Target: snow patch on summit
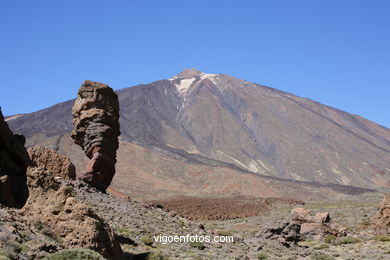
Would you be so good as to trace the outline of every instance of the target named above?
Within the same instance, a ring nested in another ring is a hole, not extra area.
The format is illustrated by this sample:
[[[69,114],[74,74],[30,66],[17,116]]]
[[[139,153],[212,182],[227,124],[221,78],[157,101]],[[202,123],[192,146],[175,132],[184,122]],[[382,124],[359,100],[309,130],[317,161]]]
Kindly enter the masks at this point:
[[[200,78],[202,79],[200,80],[206,79],[206,78],[213,82],[215,84],[217,84],[216,80],[217,76],[217,74],[205,74],[203,73]]]
[[[186,70],[180,73],[175,76],[168,79],[171,82],[175,85],[178,91],[181,95],[185,95],[189,93],[189,90],[194,83],[195,82],[197,84],[205,79],[207,79],[211,81],[215,84],[217,84],[218,76],[217,74],[207,74],[195,69],[189,69],[191,70]]]
[[[180,93],[182,93],[187,92],[190,87],[195,80],[197,78],[183,78],[185,79],[181,79],[179,83],[175,85]]]

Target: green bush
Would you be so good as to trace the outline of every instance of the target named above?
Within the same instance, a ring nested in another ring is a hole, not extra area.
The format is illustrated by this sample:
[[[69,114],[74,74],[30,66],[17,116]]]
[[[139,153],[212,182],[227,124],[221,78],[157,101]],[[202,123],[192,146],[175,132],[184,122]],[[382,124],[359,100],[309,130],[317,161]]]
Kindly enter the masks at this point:
[[[116,231],[121,234],[128,237],[132,235],[133,233],[132,231],[124,227],[120,228],[119,227]]]
[[[100,254],[94,251],[86,249],[65,249],[53,254],[49,255],[42,259],[43,260],[70,260],[68,259],[77,260],[106,260]]]
[[[326,235],[324,238],[324,242],[329,244],[330,243],[336,239],[336,236],[332,235]]]
[[[0,258],[1,260],[6,259],[14,258],[15,256],[14,252],[6,250],[0,250]],[[2,258],[4,259],[1,259]]]
[[[334,260],[335,258],[326,254],[322,252],[316,251],[317,252],[313,252],[310,256],[310,259],[315,260]]]
[[[256,254],[256,258],[261,260],[262,259],[268,259],[268,254],[264,252],[260,252]]]
[[[339,238],[341,239],[338,241],[337,240],[338,244],[354,244],[359,242],[361,241],[357,238],[356,238],[350,236],[346,236],[346,237]]]
[[[201,250],[205,249],[205,245],[201,242],[189,242],[189,244],[190,246]]]
[[[153,244],[153,241],[150,235],[146,235],[142,237],[141,236],[141,240],[145,245],[150,246]]]
[[[377,235],[379,236],[375,236],[374,239],[374,240],[382,242],[389,242],[390,240],[390,236],[386,235]]]
[[[26,243],[24,243],[20,245],[20,249],[22,253],[25,253],[29,251],[30,249],[29,245]]]

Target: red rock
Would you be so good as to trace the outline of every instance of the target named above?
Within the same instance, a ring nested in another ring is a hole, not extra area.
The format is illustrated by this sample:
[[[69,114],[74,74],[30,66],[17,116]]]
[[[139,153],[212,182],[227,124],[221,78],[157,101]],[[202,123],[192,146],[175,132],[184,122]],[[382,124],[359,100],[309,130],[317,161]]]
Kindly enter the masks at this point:
[[[119,102],[116,93],[108,86],[102,83],[97,82],[85,81],[78,91],[78,96],[72,109],[73,123],[74,127],[71,136],[75,143],[81,146],[84,152],[90,160],[83,172],[77,174],[77,179],[83,180],[101,191],[105,192],[112,180],[115,173],[116,155],[116,151],[119,145],[118,138],[120,134],[119,121]]]

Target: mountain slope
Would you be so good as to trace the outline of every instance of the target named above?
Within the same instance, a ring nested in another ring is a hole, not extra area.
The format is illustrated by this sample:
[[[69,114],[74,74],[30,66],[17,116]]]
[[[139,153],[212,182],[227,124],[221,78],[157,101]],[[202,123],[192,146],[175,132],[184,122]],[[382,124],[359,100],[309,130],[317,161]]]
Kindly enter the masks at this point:
[[[371,188],[390,187],[390,133],[388,129],[366,119],[282,91],[241,80],[222,74],[206,74],[193,69],[184,71],[170,79],[124,89],[117,91],[121,105],[120,118],[122,142],[150,149],[157,147],[172,157],[177,156],[191,164],[196,163],[203,165],[213,162],[216,166],[234,170],[238,175],[244,171],[286,179],[291,179],[310,182],[331,183]],[[66,154],[70,151],[58,145],[61,136],[68,134],[72,128],[70,111],[74,101],[67,101],[44,110],[20,116],[8,121],[14,132],[23,133],[28,137],[29,144],[43,143]],[[129,159],[130,153],[125,160],[118,163],[128,165],[137,163]],[[166,174],[175,167],[173,161],[166,169]]]

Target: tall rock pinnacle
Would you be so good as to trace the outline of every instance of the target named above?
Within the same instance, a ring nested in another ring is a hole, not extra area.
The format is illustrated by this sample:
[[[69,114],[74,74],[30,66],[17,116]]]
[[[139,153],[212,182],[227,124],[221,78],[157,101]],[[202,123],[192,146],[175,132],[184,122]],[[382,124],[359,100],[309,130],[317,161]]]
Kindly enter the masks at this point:
[[[28,154],[24,146],[26,140],[23,135],[14,135],[10,129],[2,114],[0,109],[0,203],[10,207],[22,207],[25,203],[29,195],[28,191],[26,171],[31,162]]]
[[[84,81],[78,92],[78,95],[72,109],[73,122],[74,128],[71,135],[75,143],[82,147],[84,152],[90,160],[86,167],[85,171],[77,174],[76,178],[86,182],[100,190],[105,192],[110,184],[115,173],[116,151],[118,148],[118,136],[120,135],[119,118],[119,103],[117,95],[109,86],[102,83],[89,81]]]

